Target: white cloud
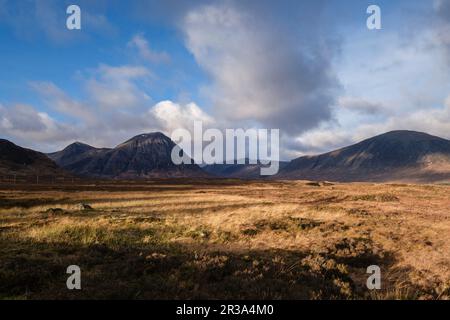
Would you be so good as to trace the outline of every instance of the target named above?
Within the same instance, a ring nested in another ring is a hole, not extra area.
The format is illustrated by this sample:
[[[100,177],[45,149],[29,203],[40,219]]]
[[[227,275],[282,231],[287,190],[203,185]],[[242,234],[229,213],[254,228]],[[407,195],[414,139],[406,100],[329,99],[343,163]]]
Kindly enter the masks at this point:
[[[85,121],[90,122],[95,118],[94,114],[87,107],[81,103],[70,98],[64,91],[57,87],[54,83],[50,82],[31,82],[30,85],[33,89],[41,95],[46,102],[48,106],[61,113],[67,115],[72,116]]]
[[[39,112],[36,108],[26,105],[17,105],[5,107],[0,105],[0,130],[13,141],[29,147],[39,146],[38,150],[47,151],[53,151],[62,148],[76,140],[102,147],[112,147],[132,136],[145,132],[161,131],[170,136],[173,130],[180,128],[191,130],[195,121],[201,121],[206,127],[215,124],[215,120],[194,103],[180,104],[168,100],[153,104],[139,83],[152,75],[146,68],[131,66],[114,66],[102,65],[95,70],[88,73],[91,77],[81,77],[86,89],[84,99],[78,95],[76,99],[51,82],[33,82],[29,84],[37,92],[48,106],[65,117],[56,119],[44,112]]]
[[[330,66],[333,49],[324,36],[310,37],[307,42],[291,30],[280,29],[278,25],[273,25],[271,19],[258,16],[259,11],[250,6],[238,6],[235,2],[229,1],[200,7],[188,12],[180,27],[185,34],[187,47],[193,54],[197,62],[212,78],[213,83],[202,90],[214,106],[217,116],[226,120],[258,122],[264,126],[280,128],[288,132],[301,132],[314,127],[321,121],[329,119],[331,115],[330,108],[334,101],[334,90],[339,86]],[[314,28],[300,22],[298,27],[311,34],[315,33]]]
[[[34,147],[38,145],[42,148],[51,147],[69,141],[76,133],[76,128],[60,123],[44,112],[40,112],[31,106],[22,104],[19,104],[7,107],[0,105],[0,131],[5,138],[14,138],[14,142],[18,143],[23,146],[30,147]]]
[[[53,110],[62,117],[55,118],[33,106],[19,105],[0,107],[0,123],[2,132],[16,142],[21,142],[28,146],[39,145],[41,150],[50,151],[63,147],[76,140],[100,146],[110,147],[134,135],[144,132],[155,131],[159,123],[149,111],[153,104],[145,89],[152,78],[151,72],[143,66],[111,66],[102,64],[94,70],[89,71],[78,77],[84,90],[75,97],[69,94],[51,82],[31,82],[29,86],[37,92],[49,109]]]
[[[207,114],[198,106],[194,103],[190,103],[183,105],[178,104],[171,101],[161,101],[154,106],[149,112],[156,118],[159,123],[161,130],[169,134],[176,129],[183,128],[183,129],[192,130],[194,121],[201,121],[205,127],[213,125],[215,122],[213,118]]]
[[[294,139],[290,146],[292,149],[297,151],[296,156],[308,154],[314,154],[326,152],[352,144],[379,134],[395,130],[413,130],[423,132],[445,138],[450,140],[450,95],[444,103],[443,107],[430,110],[417,110],[409,114],[393,115],[381,122],[363,122],[350,128],[338,123],[330,123],[319,128],[307,132]]]
[[[450,1],[436,0],[433,19],[439,16],[441,20],[423,26],[407,39],[395,28],[386,28],[377,33],[366,31],[345,33],[340,61],[335,60],[339,50],[328,37],[326,26],[317,21],[319,14],[313,15],[307,12],[321,13],[321,5],[309,3],[301,17],[292,13],[302,11],[300,6],[293,10],[283,11],[269,1],[254,3],[230,0],[210,2],[184,2],[181,10],[178,3],[171,1],[170,10],[177,8],[177,14],[169,20],[177,20],[187,48],[212,81],[200,89],[206,97],[213,117],[193,102],[186,104],[168,100],[155,103],[151,95],[153,84],[172,80],[162,79],[157,83],[148,63],[154,64],[170,62],[167,52],[155,50],[142,34],[136,34],[126,45],[140,57],[134,61],[146,66],[125,64],[117,66],[101,64],[95,69],[81,73],[82,90],[75,95],[65,91],[52,82],[32,82],[31,86],[39,93],[47,107],[57,113],[45,114],[39,106],[11,105],[0,107],[0,127],[2,132],[18,139],[63,146],[66,140],[80,140],[100,146],[111,146],[133,135],[148,131],[161,130],[168,134],[176,128],[190,128],[194,120],[199,120],[208,126],[227,127],[264,126],[268,128],[281,128],[286,143],[283,152],[316,153],[331,150],[390,130],[405,129],[418,130],[449,138],[450,130],[450,97],[444,109],[441,102],[450,92],[449,69],[444,67],[449,60]],[[47,25],[36,24],[36,30],[54,41],[66,41],[66,30],[51,30],[58,18],[50,9],[56,2],[48,1],[47,5],[29,15],[21,4],[17,9],[17,22],[7,18],[5,23],[24,33],[35,21],[37,15],[47,19]],[[88,12],[84,22],[103,33],[113,32],[106,16],[98,17]],[[0,20],[11,15],[10,1],[0,0]]]
[[[140,57],[149,62],[154,63],[162,63],[162,62],[166,63],[170,61],[170,57],[166,52],[162,52],[156,51],[151,49],[149,44],[147,40],[141,34],[137,34],[132,38],[128,44],[128,47],[136,49]]]
[[[102,64],[94,71],[91,77],[86,80],[85,87],[93,103],[102,108],[115,109],[123,109],[135,107],[141,107],[151,103],[151,97],[143,90],[143,86],[148,85],[153,77],[152,73],[147,68],[140,66],[123,66],[115,67]]]

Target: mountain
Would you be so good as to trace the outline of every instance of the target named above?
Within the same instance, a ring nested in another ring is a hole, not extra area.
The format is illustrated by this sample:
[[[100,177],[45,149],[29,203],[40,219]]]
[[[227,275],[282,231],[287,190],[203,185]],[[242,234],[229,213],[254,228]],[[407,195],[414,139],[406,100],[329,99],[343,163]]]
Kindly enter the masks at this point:
[[[380,182],[384,181],[427,182],[450,181],[450,141],[424,133],[412,131],[392,131],[365,140],[356,144],[338,150],[315,156],[304,156],[293,160],[284,168],[280,172],[276,178],[295,179],[340,181],[344,182],[355,181],[371,181]]]
[[[158,132],[154,133],[142,134],[132,138],[112,149],[100,149],[84,144],[78,142],[70,145],[61,151],[49,154],[47,155],[63,168],[78,175],[101,178],[121,178],[125,179],[144,178],[167,177],[182,177],[205,176],[205,174],[196,164],[188,165],[174,165],[171,159],[171,152],[176,143],[161,133]]]
[[[202,167],[202,170],[212,175],[217,177],[228,178],[251,179],[257,179],[265,177],[261,175],[261,168],[266,166],[259,163],[257,164],[250,164],[247,158],[244,164],[218,164],[206,165]],[[286,166],[288,162],[279,161],[279,166],[280,170]]]
[[[0,175],[48,175],[55,176],[68,175],[67,171],[84,176],[99,178],[122,178],[127,179],[165,177],[199,177],[214,176],[218,177],[252,179],[260,178],[260,164],[243,164],[219,164],[203,166],[203,171],[198,165],[176,165],[172,163],[171,152],[176,143],[161,133],[150,133],[136,136],[112,149],[94,147],[78,142],[72,144],[61,151],[46,155],[42,153],[20,147],[7,140],[0,139]],[[359,181],[385,182],[390,181],[417,182],[450,182],[450,141],[424,133],[412,131],[392,131],[365,140],[350,146],[320,155],[299,157],[288,163],[280,162],[280,173],[272,178],[283,179],[325,180],[346,182]]]
[[[47,175],[58,176],[69,175],[65,171],[60,169],[55,162],[51,160],[44,154],[33,150],[20,147],[9,141],[4,139],[0,139],[0,175],[10,175],[31,176],[38,175],[43,176]]]
[[[61,151],[47,154],[48,157],[54,161],[60,166],[70,171],[75,172],[80,174],[76,169],[85,165],[92,164],[92,159],[105,153],[112,149],[102,148],[96,148],[86,144],[80,142],[76,142],[66,147],[66,148]]]

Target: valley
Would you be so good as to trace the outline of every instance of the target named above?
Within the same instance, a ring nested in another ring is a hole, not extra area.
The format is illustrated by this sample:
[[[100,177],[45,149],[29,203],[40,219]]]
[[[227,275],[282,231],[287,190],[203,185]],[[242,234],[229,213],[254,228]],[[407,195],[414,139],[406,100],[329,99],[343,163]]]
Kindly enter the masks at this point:
[[[0,297],[19,299],[323,299],[450,299],[450,185],[379,184],[367,183],[331,183],[308,181],[247,181],[232,179],[160,179],[144,181],[91,181],[40,185],[0,183]],[[81,268],[82,290],[69,291],[66,287],[66,267],[77,264]],[[368,276],[366,269],[370,264],[381,267],[381,290],[368,290],[365,283]]]
[[[113,148],[97,148],[76,141],[59,152],[45,154],[18,146],[8,140],[0,140],[0,298],[9,299],[450,299],[450,140],[414,131],[392,131],[331,152],[314,156],[305,156],[276,164],[280,173],[270,177],[259,176],[263,164],[217,164],[205,166],[194,164],[174,165],[170,155],[177,144],[160,132],[137,135]],[[67,266],[77,266],[81,269],[82,290],[67,290]],[[369,266],[380,269],[381,290],[369,290],[367,284]]]

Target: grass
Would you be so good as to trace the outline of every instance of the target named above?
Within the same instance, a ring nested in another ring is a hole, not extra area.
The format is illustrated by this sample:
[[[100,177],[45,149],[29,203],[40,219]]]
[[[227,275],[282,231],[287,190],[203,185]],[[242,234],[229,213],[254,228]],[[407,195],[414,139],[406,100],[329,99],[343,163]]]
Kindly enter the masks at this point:
[[[27,186],[23,185],[0,185],[0,298],[12,299],[223,299],[450,299],[450,188],[445,185],[427,185],[339,184],[292,181],[242,182],[237,180],[167,181],[135,182],[96,182],[88,184]],[[82,291],[66,290],[66,267],[72,264],[80,265],[82,272]],[[382,272],[382,290],[372,292],[366,288],[366,268],[373,264],[380,265]]]

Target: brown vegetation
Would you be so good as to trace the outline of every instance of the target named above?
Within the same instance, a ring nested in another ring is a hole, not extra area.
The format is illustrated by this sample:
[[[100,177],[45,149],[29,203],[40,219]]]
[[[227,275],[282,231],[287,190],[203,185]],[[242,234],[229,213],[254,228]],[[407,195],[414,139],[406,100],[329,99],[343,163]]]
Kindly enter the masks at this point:
[[[162,180],[145,182],[105,182],[59,185],[0,185],[0,298],[115,298],[138,299],[203,298],[266,299],[449,299],[450,293],[450,185],[362,184],[340,184],[285,181],[260,182],[229,180]],[[69,291],[66,287],[66,267],[72,264],[80,265],[82,272],[82,291]],[[382,291],[369,291],[366,287],[366,268],[373,264],[380,265],[382,272]]]

